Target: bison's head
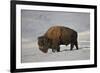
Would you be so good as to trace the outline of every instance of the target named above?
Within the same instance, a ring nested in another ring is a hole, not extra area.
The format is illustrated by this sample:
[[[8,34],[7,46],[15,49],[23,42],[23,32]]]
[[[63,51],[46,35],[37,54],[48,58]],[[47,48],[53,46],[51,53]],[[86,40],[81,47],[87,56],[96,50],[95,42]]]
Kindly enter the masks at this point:
[[[50,44],[51,46],[50,41],[47,37],[43,36],[40,36],[42,37],[38,37],[38,42],[39,48],[42,52],[47,53],[48,52],[48,48],[50,48]]]

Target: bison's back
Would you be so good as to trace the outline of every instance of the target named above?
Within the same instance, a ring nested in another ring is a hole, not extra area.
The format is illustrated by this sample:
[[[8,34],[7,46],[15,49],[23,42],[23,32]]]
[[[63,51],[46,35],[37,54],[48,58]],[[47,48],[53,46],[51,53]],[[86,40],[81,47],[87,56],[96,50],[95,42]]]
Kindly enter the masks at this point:
[[[62,33],[61,34],[60,41],[63,43],[69,44],[69,43],[77,40],[77,32],[72,29],[65,27],[61,29]]]
[[[54,26],[49,29],[48,30],[45,34],[45,37],[46,35],[49,39],[56,40],[64,42],[63,43],[67,41],[68,42],[70,42],[73,38],[73,40],[77,38],[77,32],[72,29],[62,26]]]

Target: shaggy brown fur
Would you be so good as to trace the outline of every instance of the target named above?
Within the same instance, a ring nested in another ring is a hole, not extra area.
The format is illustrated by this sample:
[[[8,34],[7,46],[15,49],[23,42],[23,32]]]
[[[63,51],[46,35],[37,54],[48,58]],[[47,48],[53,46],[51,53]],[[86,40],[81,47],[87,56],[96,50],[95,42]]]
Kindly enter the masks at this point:
[[[69,28],[62,26],[54,26],[50,28],[49,28],[47,32],[42,36],[38,38],[38,42],[39,48],[42,52],[47,53],[49,48],[51,48],[53,52],[58,51],[56,52],[60,52],[60,45],[66,45],[71,44],[71,51],[73,49],[74,45],[75,45],[78,50],[77,34],[77,32]]]

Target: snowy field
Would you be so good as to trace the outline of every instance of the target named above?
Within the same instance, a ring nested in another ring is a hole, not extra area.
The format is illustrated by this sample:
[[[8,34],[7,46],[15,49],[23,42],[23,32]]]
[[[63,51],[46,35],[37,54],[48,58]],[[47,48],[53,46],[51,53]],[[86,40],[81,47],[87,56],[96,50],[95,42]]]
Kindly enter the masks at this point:
[[[75,46],[74,48],[71,52],[70,47],[70,45],[67,46],[63,45],[60,46],[61,50],[61,52],[59,52],[53,53],[50,48],[47,54],[46,52],[46,54],[41,52],[38,48],[39,47],[36,48],[35,46],[35,49],[33,45],[33,48],[23,48],[22,51],[22,56],[21,60],[22,58],[22,63],[26,63],[30,62],[28,63],[33,62],[42,62],[57,61],[66,61],[71,60],[69,61],[74,60],[89,60],[90,58],[90,53],[89,42],[79,42],[79,50],[76,50]]]
[[[92,49],[94,49],[90,47],[90,41],[91,43],[90,38],[90,13],[73,12],[67,12],[51,11],[47,11],[31,10],[21,10],[21,26],[22,32],[21,30],[22,35],[21,42],[22,43],[21,46],[21,62],[23,63],[40,62],[62,61],[66,61],[71,60],[69,61],[76,60],[89,60],[90,58],[90,48]],[[46,52],[46,54],[41,52],[38,47],[37,43],[37,39],[38,37],[43,35],[51,26],[56,26],[56,25],[68,27],[72,29],[73,29],[78,32],[78,38],[79,50],[75,50],[75,48],[74,46],[74,50],[70,51],[70,45],[66,46],[62,45],[60,46],[61,50],[61,52],[59,52],[53,53],[50,48],[47,54]]]

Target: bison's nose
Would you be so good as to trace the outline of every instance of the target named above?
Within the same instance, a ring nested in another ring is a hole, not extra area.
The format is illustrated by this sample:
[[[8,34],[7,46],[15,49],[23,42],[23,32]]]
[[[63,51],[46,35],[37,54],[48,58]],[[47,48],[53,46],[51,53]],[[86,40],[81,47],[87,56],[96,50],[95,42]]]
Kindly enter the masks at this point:
[[[41,48],[43,49],[39,48],[43,53],[47,53],[48,51],[48,49],[45,49]]]

